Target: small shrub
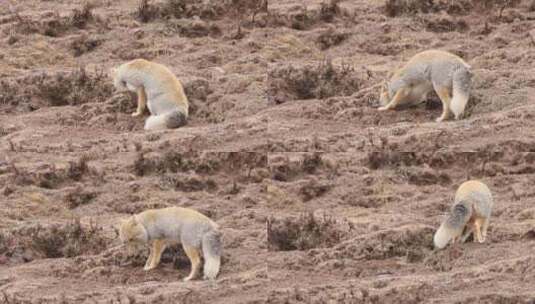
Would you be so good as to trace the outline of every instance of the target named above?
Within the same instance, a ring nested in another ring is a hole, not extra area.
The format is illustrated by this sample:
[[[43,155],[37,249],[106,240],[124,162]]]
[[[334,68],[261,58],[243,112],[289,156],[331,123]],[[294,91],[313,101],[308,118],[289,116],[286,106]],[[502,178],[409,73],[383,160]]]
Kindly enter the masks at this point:
[[[7,113],[19,111],[22,112],[29,112],[39,108],[36,104],[34,96],[33,83],[29,77],[20,77],[12,79],[0,79],[0,109]]]
[[[203,178],[196,176],[169,175],[168,175],[162,175],[160,182],[160,184],[164,189],[173,188],[178,191],[186,192],[190,192],[205,191],[211,192],[217,189],[217,185],[215,181],[209,178]]]
[[[529,5],[528,7],[528,11],[530,12],[534,12],[535,10],[535,0],[532,0]]]
[[[317,22],[315,16],[310,12],[305,9],[307,8],[303,8],[301,12],[294,14],[290,16],[290,25],[289,25],[292,29],[301,30],[305,30],[309,28],[314,24]]]
[[[12,32],[16,32],[24,35],[29,34],[36,33],[40,32],[41,28],[40,24],[37,22],[28,17],[22,16],[16,12],[15,17],[17,21],[16,24],[13,28]]]
[[[178,33],[182,36],[190,38],[210,36],[212,37],[216,37],[221,35],[221,30],[218,26],[214,24],[210,24],[204,21],[200,20],[191,20],[181,19],[179,20],[171,20],[166,23],[166,26],[169,31]]]
[[[97,193],[96,192],[86,191],[80,188],[78,188],[73,191],[69,192],[65,197],[65,201],[69,209],[73,209],[79,206],[84,205],[90,203],[93,199],[97,197]]]
[[[71,179],[76,181],[80,181],[84,174],[88,172],[89,168],[87,164],[88,158],[87,156],[83,156],[78,159],[79,160],[74,162],[70,162],[67,171],[67,177]]]
[[[426,13],[430,12],[435,8],[433,0],[386,0],[385,11],[386,15],[390,17],[394,17],[407,14]]]
[[[135,18],[144,23],[148,22],[159,17],[160,15],[160,10],[158,6],[149,3],[149,0],[140,0],[138,7],[135,13]]]
[[[273,218],[269,219],[267,224],[268,242],[268,250],[273,251],[307,250],[312,248],[329,247],[339,243],[347,233],[339,228],[336,221],[332,218],[327,216],[317,217],[310,211],[301,215],[297,218],[290,218],[283,220],[277,220]]]
[[[55,189],[69,181],[81,181],[84,175],[90,173],[91,171],[87,164],[87,160],[85,157],[81,157],[78,161],[70,163],[68,168],[64,169],[59,169],[52,165],[35,172],[31,172],[16,167],[12,164],[10,168],[11,173],[12,173],[10,177],[13,184],[24,186],[27,185],[36,185],[43,188],[50,189]]]
[[[333,22],[336,16],[341,14],[341,10],[338,4],[341,0],[329,0],[329,2],[328,3],[324,2],[321,3],[319,14],[319,19],[325,22]]]
[[[54,225],[45,229],[38,225],[30,234],[31,243],[30,247],[35,251],[49,258],[72,257],[85,254],[95,253],[105,249],[107,241],[99,233],[102,228],[92,225],[88,228],[83,228],[78,219],[64,225]]]
[[[89,102],[103,102],[112,95],[113,87],[108,78],[103,71],[99,71],[95,74],[89,74],[82,66],[80,69],[67,73],[60,73],[52,75],[42,74],[35,79],[35,95],[42,98],[51,106],[79,105]]]
[[[517,6],[522,0],[460,0],[456,1],[444,0],[387,0],[385,7],[385,14],[390,17],[395,17],[403,15],[414,15],[420,13],[430,13],[434,12],[445,11],[449,14],[465,14],[471,10],[478,9],[488,13],[494,11],[498,11],[498,17],[501,18],[505,9]]]
[[[103,229],[92,223],[87,227],[82,226],[78,218],[67,223],[44,226],[39,225],[27,226],[9,230],[4,230],[0,232],[0,255],[14,262],[28,262],[36,258],[51,258],[72,257],[83,255],[97,254],[105,249],[110,240],[103,235],[102,231]]]
[[[297,68],[290,66],[277,69],[273,69],[268,72],[268,93],[278,100],[311,99],[315,98],[322,99],[334,96],[347,96],[357,91],[361,85],[361,81],[352,67],[348,65],[343,65],[338,68],[334,66],[329,61],[320,63],[317,67],[308,66]]]
[[[97,47],[102,44],[102,40],[93,38],[89,38],[85,35],[84,35],[72,41],[71,46],[72,51],[73,49],[73,55],[76,57],[80,56],[91,51]]]
[[[322,160],[321,153],[315,153],[309,154],[305,154],[303,161],[303,171],[307,173],[308,174],[313,174],[317,171],[315,170],[322,165]]]
[[[71,16],[70,21],[71,25],[80,29],[81,29],[85,28],[88,23],[94,19],[94,17],[92,13],[93,6],[91,3],[87,2],[80,8],[82,9],[74,9]]]
[[[438,18],[434,16],[430,18],[423,18],[421,19],[425,25],[426,29],[432,32],[436,32],[440,33],[445,32],[450,32],[454,31],[463,32],[468,31],[469,27],[465,20],[455,20],[450,17],[440,17]]]
[[[234,38],[238,39],[243,38],[242,27],[243,20],[247,14],[252,16],[252,22],[254,22],[255,15],[264,10],[267,11],[267,0],[230,0],[229,5],[228,3],[229,8],[232,13],[232,17],[236,20],[237,24],[236,28],[236,32],[233,36]]]
[[[178,19],[181,18],[187,17],[188,11],[188,9],[187,4],[185,0],[167,0],[163,5],[162,10],[162,14],[166,16],[171,16]]]
[[[311,180],[301,187],[300,188],[298,193],[300,195],[304,202],[306,202],[310,200],[323,195],[331,189],[332,189],[332,185],[327,183],[321,183],[314,180]]]
[[[339,45],[349,37],[349,34],[347,33],[338,32],[332,28],[330,28],[330,29],[320,34],[316,40],[322,50],[324,50],[330,48],[330,47]]]
[[[153,161],[149,160],[147,160],[142,152],[139,152],[137,155],[133,165],[133,169],[134,173],[138,176],[143,176],[150,172],[154,169],[155,166]]]

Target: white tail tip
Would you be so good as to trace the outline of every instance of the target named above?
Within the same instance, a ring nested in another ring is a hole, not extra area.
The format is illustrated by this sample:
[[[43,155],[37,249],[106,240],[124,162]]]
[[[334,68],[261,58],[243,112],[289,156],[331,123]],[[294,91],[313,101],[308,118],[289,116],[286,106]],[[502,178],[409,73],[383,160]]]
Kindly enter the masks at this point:
[[[456,119],[457,119],[462,115],[464,111],[469,98],[469,97],[464,94],[456,92],[458,93],[453,95],[453,97],[450,104],[450,109],[453,113],[454,114]]]
[[[214,280],[217,276],[219,272],[220,266],[220,257],[207,257],[204,266],[204,275],[205,279],[207,279]]]
[[[439,228],[436,232],[433,239],[435,248],[442,249],[448,244],[453,237],[451,231],[445,227],[443,223]]]

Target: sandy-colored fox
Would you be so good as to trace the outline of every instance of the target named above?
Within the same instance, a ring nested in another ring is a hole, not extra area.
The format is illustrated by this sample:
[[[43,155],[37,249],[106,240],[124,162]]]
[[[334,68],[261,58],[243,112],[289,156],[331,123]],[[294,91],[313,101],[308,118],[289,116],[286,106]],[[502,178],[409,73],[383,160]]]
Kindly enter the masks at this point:
[[[180,82],[172,72],[166,67],[160,64],[142,59],[136,59],[123,64],[116,68],[111,68],[111,75],[116,89],[120,91],[130,90],[136,92],[138,96],[137,111],[131,115],[136,116],[141,115],[147,106],[152,115],[146,120],[144,129],[148,130],[172,128],[177,128],[185,125],[187,121],[189,104],[183,88]]]
[[[417,54],[410,59],[403,67],[395,71],[389,75],[390,81],[383,84],[380,100],[382,106],[377,109],[380,111],[394,109],[399,105],[414,105],[425,101],[429,92],[434,89],[442,102],[443,108],[442,115],[435,120],[438,122],[448,119],[450,111],[454,113],[455,119],[459,119],[463,113],[469,98],[472,74],[470,65],[457,56],[448,52],[437,50],[428,50]]]
[[[453,206],[448,216],[441,225],[434,235],[434,244],[436,248],[444,248],[450,241],[453,243],[459,240],[464,243],[469,236],[474,232],[474,240],[483,243],[486,238],[493,203],[493,199],[490,190],[484,183],[475,180],[471,180],[463,183],[458,189],[456,193]]]
[[[180,242],[191,263],[191,272],[183,281],[189,281],[197,276],[201,263],[201,254],[204,258],[204,278],[214,280],[219,272],[222,247],[221,238],[222,236],[216,223],[204,215],[192,209],[177,207],[147,210],[120,222],[119,236],[123,243],[133,249],[140,245],[152,242],[152,248],[143,270],[150,270],[156,268],[167,245]]]

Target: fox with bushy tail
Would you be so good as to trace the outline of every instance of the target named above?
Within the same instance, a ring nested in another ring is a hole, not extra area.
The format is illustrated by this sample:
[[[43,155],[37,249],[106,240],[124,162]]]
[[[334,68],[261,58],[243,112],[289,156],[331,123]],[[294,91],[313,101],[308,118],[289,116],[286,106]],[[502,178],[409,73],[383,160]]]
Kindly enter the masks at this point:
[[[197,276],[201,265],[201,257],[204,257],[204,278],[214,280],[218,275],[220,268],[222,249],[222,235],[217,224],[204,215],[192,209],[177,207],[147,210],[122,221],[119,228],[119,235],[123,243],[133,250],[144,244],[152,243],[151,251],[143,270],[150,270],[156,268],[160,261],[162,253],[168,245],[175,243],[181,243],[185,252],[191,263],[191,272],[183,281],[192,280]]]
[[[436,92],[442,103],[442,115],[435,120],[438,122],[448,119],[450,112],[454,114],[455,119],[459,119],[464,112],[469,99],[472,75],[471,68],[463,59],[451,53],[438,50],[427,50],[414,55],[405,65],[389,74],[389,81],[383,83],[380,99],[381,106],[377,110],[382,111],[393,109],[401,105],[414,105],[423,102],[427,98],[427,94],[433,90]]]
[[[441,249],[445,247],[448,243],[463,242],[473,233],[474,235],[474,241],[481,243],[485,242],[490,218],[493,205],[493,199],[490,190],[484,183],[474,180],[470,180],[462,184],[458,189],[455,196],[454,203],[449,214],[439,227],[434,236],[434,244],[436,248]]]
[[[112,68],[110,73],[114,83],[115,88],[119,91],[124,91],[128,90],[136,92],[138,97],[137,102],[137,110],[131,116],[141,116],[147,106],[151,114],[146,120],[144,130],[156,130],[177,128],[183,126],[187,123],[189,104],[183,88],[180,82],[172,72],[164,65],[142,59],[136,59],[123,64],[116,68]]]

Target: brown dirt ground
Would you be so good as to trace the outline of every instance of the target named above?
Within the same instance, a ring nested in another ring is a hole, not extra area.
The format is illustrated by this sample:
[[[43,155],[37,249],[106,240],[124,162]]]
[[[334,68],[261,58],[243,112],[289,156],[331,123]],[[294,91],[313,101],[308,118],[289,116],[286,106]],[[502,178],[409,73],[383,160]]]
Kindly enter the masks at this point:
[[[396,17],[387,16],[384,1],[346,0],[334,6],[320,0],[270,0],[267,12],[260,10],[253,21],[246,0],[236,10],[213,0],[188,4],[180,20],[168,14],[161,1],[148,1],[160,11],[146,23],[135,16],[139,1],[93,1],[94,8],[84,14],[83,5],[73,0],[43,1],[3,1],[0,10],[0,303],[535,303],[535,136],[535,106],[532,101],[535,85],[535,4],[524,0],[515,7],[485,10],[473,1],[432,1],[404,0],[407,10],[395,10]],[[221,274],[215,283],[198,280],[185,283],[180,280],[189,273],[189,265],[180,248],[167,249],[159,268],[145,273],[142,268],[147,251],[132,257],[115,248],[119,243],[115,227],[117,220],[146,209],[181,205],[202,211],[221,225],[224,236],[224,253]],[[434,123],[441,110],[435,96],[419,107],[383,113],[377,112],[378,87],[389,71],[419,51],[432,47],[460,54],[474,69],[473,93],[464,120]],[[189,124],[175,131],[143,132],[143,119],[129,116],[136,109],[133,96],[114,93],[106,70],[138,56],[169,65],[183,83],[192,106]],[[496,200],[487,243],[471,242],[434,252],[431,237],[451,205],[455,189],[468,178],[479,178],[490,186]],[[241,34],[237,36],[236,15],[244,15]]]

